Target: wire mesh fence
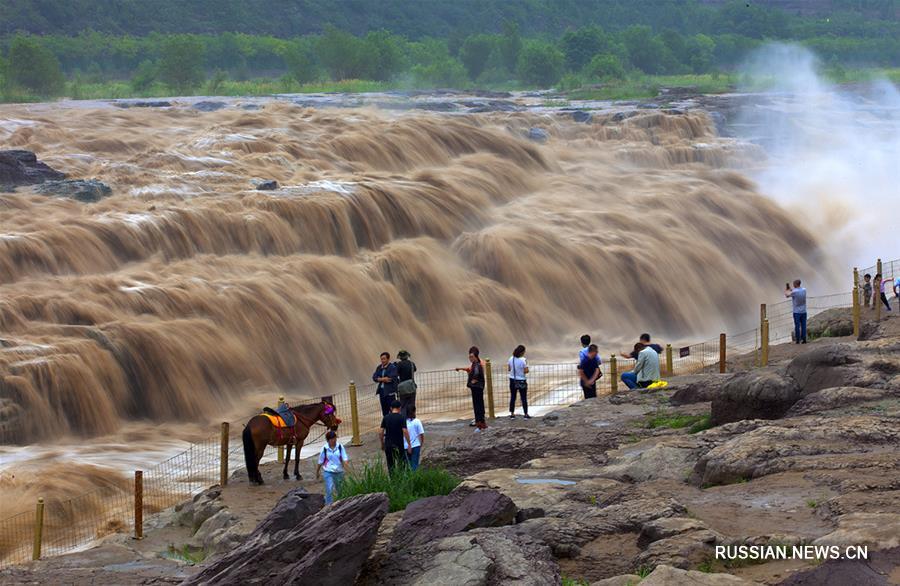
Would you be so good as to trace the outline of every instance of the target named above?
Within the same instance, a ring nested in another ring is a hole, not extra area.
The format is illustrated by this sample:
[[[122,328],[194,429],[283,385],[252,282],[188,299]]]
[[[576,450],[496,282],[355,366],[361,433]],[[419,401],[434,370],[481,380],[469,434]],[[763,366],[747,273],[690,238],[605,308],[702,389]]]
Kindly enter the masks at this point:
[[[123,486],[97,489],[70,499],[44,503],[40,555],[51,556],[75,551],[108,534],[134,531],[135,494],[132,486],[127,483]],[[152,514],[170,507],[219,482],[224,449],[228,462],[227,470],[235,470],[244,466],[241,436],[243,425],[257,412],[229,423],[228,444],[223,447],[220,433],[192,444],[184,451],[143,471],[143,513]],[[760,327],[726,337],[725,349],[719,337],[682,347],[670,347],[659,356],[663,378],[719,370],[722,356],[753,355],[755,363],[759,363],[764,337]],[[466,386],[466,374],[451,369],[416,372],[417,391],[416,402],[418,417],[432,421],[467,418],[472,414],[472,393]],[[531,364],[527,376],[529,409],[545,409],[570,404],[583,398],[577,363]],[[345,425],[356,427],[361,434],[378,430],[383,415],[374,382],[355,387],[356,407],[354,412],[351,389],[343,389],[330,397]],[[37,524],[35,511],[25,511],[0,520],[0,568],[32,559]],[[511,392],[506,359],[491,362],[487,404],[492,402],[495,415],[507,413]],[[793,318],[790,300],[768,305],[767,312],[770,344],[792,340]],[[614,377],[611,356],[602,358],[598,395],[625,388],[619,380],[622,373],[634,368],[634,360],[616,356]],[[853,306],[852,292],[807,298],[809,317],[832,308]],[[318,450],[324,440],[325,427],[317,425],[304,444]],[[881,264],[885,279],[900,277],[900,259]],[[278,459],[278,449],[268,446],[262,462]],[[860,272],[874,273],[875,266]]]

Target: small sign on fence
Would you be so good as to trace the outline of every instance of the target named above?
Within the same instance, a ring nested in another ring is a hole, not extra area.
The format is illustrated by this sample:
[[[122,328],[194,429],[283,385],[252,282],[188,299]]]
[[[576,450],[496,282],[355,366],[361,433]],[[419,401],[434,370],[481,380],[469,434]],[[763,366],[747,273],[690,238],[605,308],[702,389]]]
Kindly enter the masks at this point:
[[[681,358],[682,358],[686,357],[690,355],[690,348],[689,346],[687,347],[681,347],[679,350],[679,354]]]

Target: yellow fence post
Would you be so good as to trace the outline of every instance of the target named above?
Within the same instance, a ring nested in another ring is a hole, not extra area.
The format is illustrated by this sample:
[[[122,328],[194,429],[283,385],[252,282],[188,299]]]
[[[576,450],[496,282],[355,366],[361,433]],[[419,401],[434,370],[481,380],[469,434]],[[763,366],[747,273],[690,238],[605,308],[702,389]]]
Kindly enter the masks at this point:
[[[881,314],[881,307],[882,303],[880,299],[881,285],[883,280],[882,265],[881,259],[879,258],[876,263],[876,275],[882,275],[881,278],[876,279],[874,283],[873,298],[873,302],[875,306],[875,320],[880,322]]]
[[[616,356],[611,354],[610,363],[610,389],[613,394],[617,392],[618,375],[617,368]]]
[[[761,347],[761,366],[768,366],[769,350],[769,322],[767,319],[762,322]]]
[[[136,470],[134,474],[134,538],[138,540],[143,539],[143,488],[142,471]]]
[[[33,554],[33,560],[39,560],[41,556],[42,537],[44,510],[44,500],[41,496],[37,501],[34,531]]]
[[[721,332],[719,339],[719,373],[726,373],[726,334]]]
[[[853,290],[852,308],[853,330],[853,337],[858,340],[860,333],[860,314],[861,306],[858,268],[854,267],[853,272]]]
[[[220,486],[226,486],[228,481],[229,432],[229,423],[224,421],[221,425],[220,456]]]
[[[284,446],[277,446],[277,463],[283,463],[284,459]],[[284,396],[279,396],[277,404],[279,408],[284,404]]]
[[[674,376],[673,355],[672,348],[671,344],[666,344],[666,364],[667,376]]]
[[[485,362],[486,366],[485,367],[486,382],[488,403],[488,414],[491,419],[495,419],[495,412],[493,388],[493,381],[491,360],[486,358]]]
[[[354,381],[351,381],[349,385],[349,394],[351,410],[351,419],[352,435],[351,446],[361,446],[360,430],[358,408],[357,388]]]
[[[764,344],[763,340],[764,330],[764,324],[767,318],[767,307],[765,303],[761,303],[760,306],[760,320],[759,325],[760,347],[759,358],[757,366],[761,367],[765,365],[763,358],[763,352]]]

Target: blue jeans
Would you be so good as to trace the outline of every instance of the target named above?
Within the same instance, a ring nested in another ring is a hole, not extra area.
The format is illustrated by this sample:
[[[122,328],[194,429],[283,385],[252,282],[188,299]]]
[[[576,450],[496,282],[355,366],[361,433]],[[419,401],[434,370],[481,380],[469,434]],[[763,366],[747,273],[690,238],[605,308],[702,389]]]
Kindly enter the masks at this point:
[[[621,378],[622,382],[626,385],[628,389],[634,389],[638,387],[636,375],[633,371],[627,371],[622,373]]]
[[[412,453],[407,455],[407,458],[409,463],[410,469],[414,471],[418,468],[420,459],[421,446],[417,446],[412,448]]]
[[[794,338],[797,343],[802,341],[805,342],[807,338],[807,312],[801,313],[793,313],[794,325]]]
[[[344,476],[344,472],[331,472],[323,470],[325,489],[325,504],[331,504],[338,492]]]

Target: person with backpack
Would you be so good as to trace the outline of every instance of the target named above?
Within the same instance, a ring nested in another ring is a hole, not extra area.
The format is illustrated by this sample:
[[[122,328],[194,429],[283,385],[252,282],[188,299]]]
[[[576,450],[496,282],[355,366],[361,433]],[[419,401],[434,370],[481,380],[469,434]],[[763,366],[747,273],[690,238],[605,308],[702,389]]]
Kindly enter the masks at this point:
[[[407,465],[411,449],[405,448],[410,442],[410,438],[405,416],[400,413],[401,406],[400,402],[395,400],[391,405],[391,411],[382,419],[379,434],[382,450],[385,454],[388,472],[392,476],[398,465]]]
[[[344,466],[349,463],[349,457],[343,445],[337,442],[337,433],[330,429],[326,434],[326,443],[319,455],[316,471],[317,480],[321,469],[324,478],[325,492],[325,505],[331,504],[337,495],[344,477]]]
[[[406,416],[407,420],[407,428],[409,436],[409,440],[404,439],[404,446],[407,451],[407,457],[411,471],[415,471],[419,466],[421,452],[424,442],[424,430],[422,422],[416,416],[416,408],[414,404],[408,407]]]
[[[467,386],[471,392],[475,421],[476,433],[480,432],[487,428],[485,417],[484,391],[486,382],[485,371],[485,366],[482,362],[479,355],[480,351],[478,347],[472,346],[469,350],[469,354],[470,366],[457,368],[454,370],[467,373]]]
[[[508,362],[510,398],[509,406],[510,414],[510,418],[515,418],[515,406],[517,393],[520,396],[525,420],[530,418],[528,413],[527,394],[528,385],[527,382],[527,374],[529,370],[525,356],[526,349],[524,345],[518,345],[513,352]]]
[[[415,406],[416,398],[417,384],[415,383],[414,376],[417,369],[415,363],[411,361],[409,352],[405,350],[400,350],[397,355],[399,360],[396,364],[398,385],[397,390],[398,397],[401,404],[401,413],[405,418],[408,406]]]
[[[387,415],[390,410],[390,404],[397,398],[398,374],[398,366],[390,360],[391,356],[388,352],[382,352],[380,356],[380,363],[376,368],[372,377],[373,381],[377,383],[375,394],[379,397],[380,404],[383,416]]]

